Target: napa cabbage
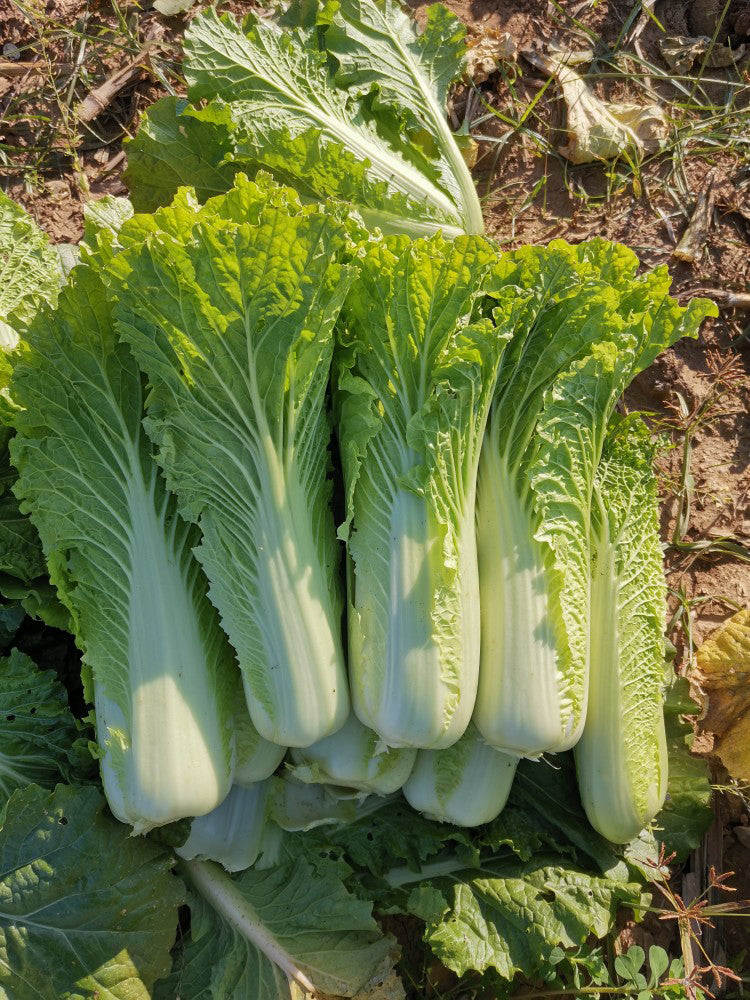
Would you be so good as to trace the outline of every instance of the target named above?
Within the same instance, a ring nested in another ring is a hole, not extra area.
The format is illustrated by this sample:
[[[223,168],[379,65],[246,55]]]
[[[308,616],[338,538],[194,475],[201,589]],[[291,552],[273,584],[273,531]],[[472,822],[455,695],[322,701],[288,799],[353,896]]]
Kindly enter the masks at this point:
[[[142,377],[127,346],[117,340],[106,286],[95,267],[78,266],[54,310],[42,310],[30,325],[14,366],[10,393],[19,407],[10,453],[20,475],[14,491],[39,532],[51,579],[71,616],[71,626],[82,654],[95,707],[102,780],[112,812],[139,832],[180,818],[209,812],[225,797],[230,787],[233,753],[230,704],[232,658],[206,594],[206,582],[192,553],[198,532],[178,516],[174,498],[167,492],[142,427],[145,397]]]
[[[411,747],[393,748],[386,747],[377,734],[363,725],[352,712],[342,729],[309,747],[291,751],[291,758],[294,764],[292,772],[298,780],[316,784],[320,783],[346,787],[370,794],[385,795],[398,791],[411,773],[417,752]]]
[[[623,247],[598,239],[574,248],[557,240],[548,249],[526,248],[500,259],[496,273],[499,289],[509,283],[527,291],[523,316],[501,361],[479,465],[477,493],[477,530],[481,600],[481,666],[474,722],[490,745],[528,758],[568,749],[580,739],[586,711],[591,631],[592,490],[610,416],[626,385],[662,351],[683,336],[695,336],[702,319],[715,310],[709,302],[696,299],[683,309],[668,294],[670,280],[665,268],[638,277],[636,256]]]
[[[641,422],[626,419],[609,436],[595,477],[592,508],[593,561],[591,575],[591,645],[588,708],[582,735],[574,751],[581,799],[589,821],[597,831],[615,843],[628,843],[654,818],[663,805],[667,789],[668,763],[662,692],[665,676],[665,639],[666,589],[659,529],[658,489],[652,466],[654,448],[647,429]]]
[[[354,272],[342,262],[347,246],[346,228],[333,217],[300,205],[294,194],[264,179],[257,184],[240,176],[234,189],[200,209],[187,195],[152,219],[137,217],[123,225],[117,237],[124,249],[112,258],[118,329],[151,381],[146,426],[184,517],[199,525],[202,539],[195,552],[210,582],[210,595],[240,662],[251,719],[262,737],[281,746],[306,746],[340,728],[348,716],[349,702],[341,636],[340,557],[331,507],[329,425],[326,397],[333,347],[333,327]]]
[[[348,510],[342,530],[352,562],[349,626],[350,680],[354,710],[361,721],[391,747],[446,747],[458,740],[468,724],[474,704],[479,666],[479,610],[474,509],[477,465],[485,423],[515,301],[512,293],[497,309],[497,324],[480,314],[483,297],[497,254],[481,237],[461,237],[450,243],[437,236],[412,243],[401,237],[368,246],[361,255],[361,272],[342,313],[335,377],[337,424]]]
[[[459,741],[450,747],[440,750],[419,750],[413,770],[403,788],[405,798],[413,808],[430,818],[460,826],[473,827],[492,821],[500,814],[509,796],[519,757],[506,754],[486,744],[474,725],[472,722]]]

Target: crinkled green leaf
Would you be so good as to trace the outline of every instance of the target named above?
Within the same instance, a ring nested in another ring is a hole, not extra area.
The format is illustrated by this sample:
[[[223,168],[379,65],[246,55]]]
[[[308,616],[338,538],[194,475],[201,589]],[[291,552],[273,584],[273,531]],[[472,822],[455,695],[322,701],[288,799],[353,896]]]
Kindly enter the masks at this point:
[[[224,122],[218,116],[192,110],[183,98],[165,97],[151,105],[142,118],[138,133],[127,145],[128,165],[124,173],[124,178],[130,190],[134,207],[141,212],[153,211],[158,207],[169,204],[180,186],[187,185],[195,189],[201,201],[230,188],[236,167],[223,161],[234,150],[230,132],[231,117],[227,114]]]
[[[21,328],[31,320],[42,302],[55,303],[60,283],[60,273],[58,257],[48,238],[37,226],[25,210],[0,191],[0,346],[6,349],[14,346]]]
[[[554,947],[569,948],[582,945],[590,935],[604,937],[613,925],[620,905],[640,898],[640,887],[635,883],[621,883],[571,867],[559,867],[553,857],[542,855],[525,865],[509,862],[484,865],[480,873],[444,890],[442,906],[434,896],[435,911],[431,914],[422,911],[421,916],[426,920],[425,939],[438,959],[458,974],[473,970],[495,969],[503,979],[511,979],[518,973],[532,979],[546,965],[546,957]],[[424,905],[425,897],[423,891],[419,899]]]
[[[79,725],[70,712],[67,694],[52,670],[39,670],[30,657],[14,649],[9,656],[0,659],[0,810],[15,789],[34,783],[50,788],[59,781],[84,776],[92,770],[93,763]]]
[[[154,982],[169,971],[169,952],[177,926],[177,909],[183,898],[183,886],[169,873],[173,862],[161,849],[141,838],[134,838],[106,813],[104,799],[96,788],[59,785],[52,793],[33,785],[15,792],[8,803],[0,837],[0,996],[18,1000],[149,1000]]]
[[[8,448],[17,407],[11,398],[9,388],[14,354],[10,352],[42,303],[56,303],[61,279],[60,263],[55,249],[26,213],[0,192],[0,341],[0,483],[0,592],[9,601],[18,601],[27,613],[60,627],[66,627],[67,617],[47,579],[47,570],[38,533],[27,515],[20,512],[18,501],[10,490],[18,477],[11,463]],[[3,323],[8,336],[3,335]]]

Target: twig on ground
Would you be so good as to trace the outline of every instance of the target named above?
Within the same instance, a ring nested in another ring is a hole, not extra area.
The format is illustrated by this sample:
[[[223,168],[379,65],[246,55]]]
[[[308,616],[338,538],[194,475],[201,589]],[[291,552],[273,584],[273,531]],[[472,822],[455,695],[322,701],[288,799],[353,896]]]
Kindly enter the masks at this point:
[[[107,108],[119,93],[123,89],[149,71],[149,55],[151,46],[147,46],[137,56],[124,67],[112,75],[99,86],[90,92],[79,105],[78,112],[79,121],[87,123],[93,120]]]

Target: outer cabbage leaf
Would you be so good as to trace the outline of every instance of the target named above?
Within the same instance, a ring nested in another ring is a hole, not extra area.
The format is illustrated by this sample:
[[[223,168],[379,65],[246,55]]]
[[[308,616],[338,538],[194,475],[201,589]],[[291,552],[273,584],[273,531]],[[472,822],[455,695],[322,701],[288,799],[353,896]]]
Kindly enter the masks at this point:
[[[20,476],[14,490],[39,531],[52,580],[71,615],[73,633],[92,674],[103,782],[113,813],[139,831],[211,810],[228,792],[233,749],[228,700],[233,665],[214,612],[205,595],[205,582],[191,553],[197,532],[179,519],[157,471],[142,425],[144,400],[141,376],[126,345],[116,343],[106,288],[94,269],[78,266],[55,311],[39,315],[29,330],[13,375],[12,395],[24,408],[16,418],[17,433],[10,447]]]
[[[388,795],[401,788],[413,768],[416,752],[413,748],[387,748],[375,732],[362,725],[354,714],[350,713],[345,725],[334,734],[310,746],[290,753],[294,765],[291,770],[295,778],[303,782],[317,784],[322,783],[353,788],[370,794]]]
[[[156,229],[143,245],[116,257],[119,329],[151,380],[148,429],[185,516],[199,523],[204,538],[196,551],[210,581],[210,594],[238,656],[252,720],[263,737],[283,746],[306,746],[343,725],[348,712],[347,684],[340,638],[341,598],[336,579],[339,555],[331,509],[326,393],[333,346],[333,326],[352,273],[340,263],[345,247],[345,228],[331,217],[301,207],[292,193],[239,178],[236,189],[208,204],[188,231]]]
[[[473,969],[479,971],[494,969],[502,978],[510,980],[518,973],[533,979],[545,968],[550,951],[556,947],[570,948],[583,945],[589,936],[604,937],[613,926],[621,905],[640,900],[640,885],[590,874],[571,865],[560,866],[556,857],[542,854],[530,862],[502,861],[484,863],[480,871],[461,880],[452,888],[436,892],[434,887],[422,885],[411,894],[409,909],[426,921],[425,939],[438,959],[459,975]]]
[[[185,98],[167,97],[154,103],[143,116],[137,136],[128,143],[128,165],[123,175],[132,195],[133,204],[138,211],[145,212],[169,204],[180,185],[190,185],[202,201],[230,189],[237,166],[223,161],[235,150],[230,133],[231,117],[227,111],[223,120],[213,120],[216,115],[191,108]]]
[[[134,215],[134,209],[132,203],[127,197],[107,195],[100,199],[88,202],[84,207],[84,230],[83,243],[90,249],[96,245],[101,234],[105,234],[112,239],[116,238],[123,224]]]
[[[249,171],[262,166],[312,200],[339,199],[360,212],[368,225],[420,234],[440,228],[451,234],[482,231],[482,212],[467,168],[446,122],[446,86],[463,71],[463,28],[444,8],[433,7],[423,34],[391,0],[363,0],[339,5],[332,24],[328,7],[285,15],[282,25],[250,14],[242,27],[210,10],[196,18],[186,33],[185,68],[191,102],[211,101],[203,110],[173,115],[178,106],[161,104],[146,117],[138,137],[130,146],[128,174],[135,202],[144,208],[166,203],[191,166],[199,191],[230,178],[233,165]],[[151,169],[159,163],[160,188],[156,191]]]
[[[343,885],[340,865],[320,859],[313,865],[298,851],[270,870],[248,870],[232,880],[214,865],[191,861],[180,867],[190,886],[191,930],[169,981],[161,985],[158,997],[172,997],[177,993],[184,1000],[290,1000],[301,995],[303,989],[316,996],[318,992],[338,996],[352,996],[381,970],[389,967],[394,942],[383,936],[371,914],[371,904],[352,896]]]
[[[184,897],[183,887],[170,873],[173,860],[146,839],[130,837],[127,829],[110,818],[97,788],[59,785],[52,793],[33,785],[15,792],[8,803],[0,835],[0,995],[15,1000],[38,1000],[43,997],[81,1000],[149,1000],[154,982],[169,971],[169,952],[177,926],[177,910]]]
[[[178,855],[187,860],[206,859],[218,862],[229,872],[244,871],[257,863],[261,865],[260,856],[265,851],[275,852],[277,843],[283,835],[281,829],[270,820],[270,805],[269,796],[271,782],[261,781],[244,788],[234,785],[223,802],[208,814],[194,818],[190,826],[189,837],[175,850]]]
[[[491,247],[479,237],[461,237],[450,243],[438,236],[411,244],[399,239],[369,246],[363,254],[361,277],[353,288],[344,312],[335,380],[338,429],[347,501],[347,520],[340,533],[349,536],[349,552],[353,562],[353,593],[349,594],[350,674],[354,712],[390,746],[445,747],[457,741],[467,726],[473,708],[478,672],[478,590],[474,520],[476,470],[491,394],[514,307],[514,296],[507,297],[508,314],[496,330],[478,315],[482,293],[495,256]]]
[[[94,768],[86,740],[82,738],[81,727],[70,713],[66,691],[50,670],[39,670],[29,656],[14,649],[9,656],[0,659],[0,810],[15,789],[34,783],[48,787],[75,776],[84,776]]]
[[[12,369],[12,352],[20,335],[43,303],[55,304],[61,280],[58,255],[45,236],[23,209],[0,192],[0,592],[10,603],[6,613],[12,615],[17,607],[36,618],[41,618],[48,624],[63,628],[67,626],[67,615],[46,578],[47,570],[38,534],[28,517],[21,513],[11,489],[17,477],[11,464],[8,449],[16,407],[10,396],[8,387]]]
[[[691,751],[694,738],[693,726],[682,716],[695,716],[699,710],[698,705],[690,698],[688,681],[683,677],[675,677],[667,689],[664,704],[665,725],[668,749],[668,782],[666,800],[654,823],[654,831],[657,840],[664,845],[667,854],[676,853],[678,864],[699,845],[713,818],[711,804],[712,794],[708,764],[705,758],[693,755]]]
[[[60,284],[59,257],[47,238],[23,209],[0,191],[0,346],[5,349],[15,346],[21,328],[31,320],[42,302],[55,303]]]
[[[586,706],[589,624],[590,507],[594,473],[600,457],[609,417],[624,388],[656,355],[684,335],[696,336],[701,320],[715,308],[704,300],[695,300],[684,310],[668,296],[669,276],[664,269],[636,278],[637,259],[629,250],[600,240],[575,248],[559,242],[544,250],[526,248],[499,261],[498,285],[510,281],[529,291],[526,314],[502,363],[480,464],[478,492],[478,537],[482,602],[482,663],[475,721],[490,744],[528,756],[572,747],[580,735]],[[538,695],[532,702],[526,697],[530,683]]]

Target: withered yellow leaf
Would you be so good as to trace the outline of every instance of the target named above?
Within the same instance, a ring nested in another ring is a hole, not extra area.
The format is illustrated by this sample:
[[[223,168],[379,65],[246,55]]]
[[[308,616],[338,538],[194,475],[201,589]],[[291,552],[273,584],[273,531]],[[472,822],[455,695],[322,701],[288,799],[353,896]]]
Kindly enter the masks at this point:
[[[714,751],[734,779],[742,781],[750,781],[750,608],[746,608],[729,619],[702,644],[697,653],[697,665],[691,676],[691,681],[701,697],[703,712],[700,723],[702,728],[714,736]]]

